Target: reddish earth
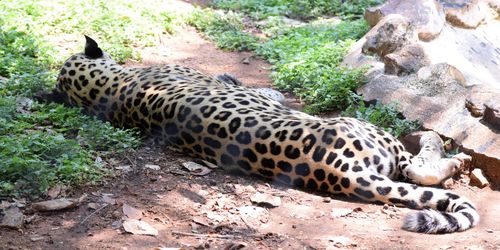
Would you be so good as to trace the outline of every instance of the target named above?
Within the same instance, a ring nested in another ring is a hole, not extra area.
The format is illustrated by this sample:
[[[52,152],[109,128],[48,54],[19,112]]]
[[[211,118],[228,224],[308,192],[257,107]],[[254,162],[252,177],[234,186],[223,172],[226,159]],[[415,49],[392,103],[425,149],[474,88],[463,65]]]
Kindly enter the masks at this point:
[[[134,153],[121,159],[104,159],[107,166],[115,171],[115,176],[108,179],[101,185],[67,192],[70,197],[78,197],[86,193],[87,197],[80,206],[66,211],[42,213],[24,210],[31,221],[19,230],[0,228],[0,249],[154,249],[160,247],[173,247],[189,249],[237,249],[244,245],[249,249],[463,249],[500,249],[500,193],[486,188],[481,190],[460,184],[453,190],[468,197],[478,206],[482,221],[478,226],[465,232],[445,235],[428,235],[406,232],[399,228],[403,215],[414,211],[404,208],[368,204],[341,197],[333,197],[292,189],[251,177],[230,175],[218,168],[205,176],[197,176],[182,167],[180,163],[193,160],[167,150],[144,146]],[[233,74],[249,86],[269,86],[269,65],[247,53],[229,53],[218,50],[188,27],[172,37],[163,38],[160,47],[145,50],[142,65],[165,63],[178,63],[196,68],[208,74],[214,75],[226,72]],[[123,203],[143,211],[142,219],[158,230],[158,236],[143,236],[126,233],[121,225],[123,216]],[[274,208],[266,208],[253,204],[250,199],[257,191],[281,198],[281,205]],[[107,204],[102,199],[104,193],[117,200],[114,204]],[[154,164],[160,166],[160,170],[145,169],[145,164]],[[122,170],[124,165],[130,165],[132,169],[128,172]],[[251,57],[250,64],[242,64],[243,59]]]

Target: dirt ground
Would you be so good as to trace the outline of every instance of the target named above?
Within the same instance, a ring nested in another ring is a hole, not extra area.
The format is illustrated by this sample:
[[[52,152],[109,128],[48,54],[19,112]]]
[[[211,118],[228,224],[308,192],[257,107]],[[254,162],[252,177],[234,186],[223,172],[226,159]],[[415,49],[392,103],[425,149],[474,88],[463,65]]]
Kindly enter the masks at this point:
[[[342,197],[332,197],[322,194],[305,192],[250,177],[229,174],[220,169],[215,169],[205,175],[187,170],[181,164],[193,160],[168,150],[146,145],[122,159],[103,159],[106,165],[116,173],[101,185],[67,192],[70,197],[87,196],[77,208],[55,212],[34,212],[29,207],[24,211],[30,222],[20,230],[0,228],[0,249],[147,249],[172,248],[195,249],[239,249],[244,246],[248,249],[500,249],[500,192],[457,184],[454,191],[470,198],[477,205],[482,220],[478,226],[465,232],[445,235],[426,235],[407,232],[399,229],[403,215],[414,211],[408,209],[363,203]],[[142,65],[176,63],[196,68],[208,74],[215,75],[227,72],[235,76],[248,86],[270,86],[269,71],[270,65],[248,53],[222,52],[200,36],[191,28],[186,28],[174,36],[161,38],[161,46],[144,50]],[[124,232],[123,219],[131,214],[123,208],[131,206],[143,212],[138,215],[140,219],[158,230],[157,236],[136,235]],[[268,195],[276,207],[263,206],[252,202],[258,193]],[[160,170],[152,168],[148,165],[158,165]],[[137,61],[126,64],[137,66]],[[248,57],[250,64],[242,63]]]

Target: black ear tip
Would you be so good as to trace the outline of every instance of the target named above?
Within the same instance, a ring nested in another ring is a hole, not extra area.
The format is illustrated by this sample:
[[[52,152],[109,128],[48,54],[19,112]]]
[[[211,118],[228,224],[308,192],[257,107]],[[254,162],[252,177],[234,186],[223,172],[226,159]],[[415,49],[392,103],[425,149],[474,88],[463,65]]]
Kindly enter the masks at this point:
[[[95,40],[90,37],[86,35],[84,35],[84,36],[86,40],[86,47],[91,46],[93,46],[98,47],[97,42]]]
[[[98,58],[104,55],[102,51],[98,46],[97,42],[88,36],[86,35],[84,35],[86,40],[85,49],[84,53],[91,58]]]

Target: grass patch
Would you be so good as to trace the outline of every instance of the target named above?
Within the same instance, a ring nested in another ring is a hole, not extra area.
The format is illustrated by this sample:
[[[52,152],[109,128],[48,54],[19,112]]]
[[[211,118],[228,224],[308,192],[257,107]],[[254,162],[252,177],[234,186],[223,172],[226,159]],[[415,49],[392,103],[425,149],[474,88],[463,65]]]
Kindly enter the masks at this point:
[[[133,47],[151,46],[156,43],[156,35],[162,33],[172,33],[178,25],[182,24],[182,18],[173,12],[161,10],[161,1],[137,1],[129,0],[125,1],[111,0],[91,0],[83,2],[43,0],[39,1],[31,0],[5,0],[0,2],[0,14],[2,18],[1,24],[5,27],[27,32],[40,40],[45,39],[61,40],[60,35],[71,34],[81,39],[83,34],[89,35],[101,41],[100,46],[111,55],[116,61],[121,62],[129,58],[139,59],[140,55],[134,51]],[[57,55],[59,64],[68,55]]]
[[[364,20],[348,21],[336,22],[320,20],[301,27],[290,28],[283,31],[259,46],[255,52],[274,64],[278,64],[285,63],[303,54],[306,54],[320,46],[330,43],[346,40],[356,40],[360,38],[367,32],[369,28],[367,24]],[[337,56],[334,60],[339,60]]]
[[[106,156],[127,151],[139,144],[139,137],[136,131],[116,129],[109,124],[83,115],[79,110],[53,104],[39,104],[30,100],[35,92],[52,88],[56,80],[56,69],[70,54],[82,50],[80,41],[76,47],[67,46],[74,40],[83,41],[83,34],[88,34],[101,41],[100,45],[118,61],[122,62],[129,58],[140,58],[133,48],[154,45],[157,34],[174,32],[175,28],[183,23],[183,19],[176,13],[160,10],[161,1],[116,1],[92,0],[81,3],[62,1],[6,0],[0,2],[0,87],[0,158],[4,160],[0,164],[0,197],[19,196],[35,198],[43,194],[49,187],[57,184],[76,185],[98,181],[107,171],[95,161],[97,156]]]
[[[36,198],[54,184],[77,185],[91,183],[99,180],[106,171],[94,160],[97,155],[106,155],[113,152],[122,153],[126,150],[137,146],[139,142],[135,132],[122,130],[114,128],[110,125],[82,115],[79,109],[69,109],[60,105],[46,105],[36,104],[29,113],[21,114],[14,111],[20,107],[12,98],[4,98],[0,104],[0,158],[5,160],[0,161],[0,196],[24,196],[32,198]]]
[[[0,25],[0,52],[2,63],[0,67],[0,76],[4,77],[0,82],[0,160],[0,197],[7,197],[11,196],[35,198],[41,195],[50,187],[57,184],[76,185],[98,181],[106,171],[94,160],[98,154],[102,156],[116,152],[123,152],[138,145],[139,141],[136,131],[121,130],[111,127],[111,125],[83,115],[79,109],[73,109],[54,104],[39,104],[28,98],[38,91],[46,89],[53,85],[55,81],[55,74],[47,70],[50,64],[50,50],[45,47],[35,38],[26,33],[10,29],[3,29]]]
[[[202,32],[220,48],[224,50],[237,51],[254,50],[257,43],[258,39],[251,35],[243,31],[244,30],[244,26],[241,15],[233,12],[227,12],[227,13],[216,11],[209,9],[195,9],[187,19],[187,22],[201,32]]]
[[[344,18],[352,18],[362,16],[366,8],[372,6],[379,4],[383,1],[379,0],[353,0],[349,1],[331,0],[215,0],[213,3],[214,7],[229,10],[240,11],[249,15],[256,19],[263,19],[272,16],[286,16],[299,19],[309,19],[321,16],[340,16]]]
[[[319,113],[334,109],[342,109],[347,106],[350,94],[364,82],[364,69],[349,69],[340,65],[345,55],[355,39],[360,38],[368,29],[367,24],[361,20],[356,21],[344,21],[339,23],[321,22],[309,24],[302,27],[292,28],[262,44],[256,51],[276,66],[272,75],[276,85],[280,89],[292,92],[305,101],[307,105],[305,111],[311,113]]]

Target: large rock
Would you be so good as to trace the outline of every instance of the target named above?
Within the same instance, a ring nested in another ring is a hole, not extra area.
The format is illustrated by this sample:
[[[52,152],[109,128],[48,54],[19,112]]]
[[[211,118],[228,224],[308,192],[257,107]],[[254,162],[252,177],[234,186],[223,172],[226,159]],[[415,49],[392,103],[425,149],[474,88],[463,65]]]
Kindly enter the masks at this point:
[[[445,9],[446,17],[446,21],[454,26],[462,28],[474,28],[478,27],[481,22],[486,18],[486,13],[487,3],[483,1],[477,0],[468,0],[460,3],[449,3],[445,1],[443,4]]]
[[[389,54],[384,57],[383,60],[385,66],[384,70],[386,74],[405,75],[415,73],[424,66],[429,65],[429,60],[421,46],[417,44],[411,44],[406,46],[405,46],[400,50],[394,53]]]
[[[473,164],[482,169],[495,185],[500,185],[500,138],[499,132],[487,123],[481,122],[469,112],[465,105],[471,88],[463,86],[463,79],[454,67],[446,64],[439,64],[421,68],[418,73],[402,77],[381,74],[362,87],[358,91],[368,100],[378,100],[385,104],[396,102],[405,117],[409,119],[421,121],[424,128],[432,130],[445,137],[453,138],[456,144],[460,145],[461,150],[473,156]],[[500,94],[495,96],[493,100],[500,100]]]
[[[413,26],[411,24],[406,18],[398,14],[391,14],[382,19],[371,31],[366,34],[366,40],[361,50],[366,54],[375,54],[381,57],[400,49],[402,46],[413,43],[416,41],[414,34]]]
[[[344,64],[355,67],[369,66],[368,83],[357,90],[368,100],[376,99],[384,103],[397,102],[402,113],[409,119],[420,120],[425,129],[433,130],[445,137],[452,138],[461,151],[472,155],[474,166],[482,169],[494,186],[500,187],[500,47],[500,4],[498,0],[417,1],[389,0],[384,5],[370,9],[365,14],[365,18],[374,28],[354,45],[344,60]],[[456,27],[457,23],[447,23],[444,18],[445,13],[452,13],[464,23],[468,23],[467,29]]]
[[[439,34],[445,23],[445,15],[441,6],[433,0],[416,0],[412,1],[396,0],[387,0],[384,5],[370,8],[365,11],[365,18],[370,26],[374,26],[387,15],[394,14],[399,14],[407,18],[416,28],[419,39],[424,40],[430,40],[439,35]]]
[[[490,127],[495,130],[500,131],[500,89],[494,88],[486,88],[482,85],[477,85],[469,88],[469,91],[466,100],[466,106],[471,114],[476,117],[481,117],[484,124]]]

